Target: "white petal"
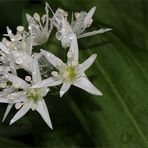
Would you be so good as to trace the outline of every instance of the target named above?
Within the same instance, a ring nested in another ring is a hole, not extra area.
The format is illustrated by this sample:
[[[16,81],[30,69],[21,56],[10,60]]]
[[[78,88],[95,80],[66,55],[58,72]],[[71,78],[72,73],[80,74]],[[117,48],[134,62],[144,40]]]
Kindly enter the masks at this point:
[[[15,103],[23,101],[25,98],[26,100],[26,97],[25,92],[18,92],[14,93],[11,93],[7,95],[4,95],[0,97],[0,103]]]
[[[41,48],[41,52],[46,58],[49,62],[51,64],[56,68],[59,70],[62,68],[60,67],[65,67],[65,64],[57,57],[48,51],[46,51],[42,49]]]
[[[86,17],[85,18],[83,23],[86,24],[87,27],[87,24],[94,14],[94,13],[96,9],[96,7],[92,7],[89,12],[88,12]]]
[[[10,99],[6,99],[5,97],[0,97],[0,103],[15,103],[14,100]]]
[[[0,49],[5,53],[9,54],[9,49],[7,49],[5,45],[1,42],[0,43]]]
[[[14,61],[15,60],[11,60],[10,65],[11,70],[12,74],[13,74],[17,75],[16,68],[17,67]]]
[[[33,60],[33,66],[32,75],[33,83],[31,84],[35,84],[41,81],[42,80],[39,68],[38,63],[36,58],[34,59]]]
[[[82,38],[94,35],[104,33],[108,31],[111,31],[113,29],[109,28],[105,28],[103,29],[103,28],[95,31],[84,33],[80,35],[76,38],[79,38],[77,39]]]
[[[15,60],[15,64],[16,62],[19,66],[27,71],[31,72],[32,70],[32,62],[33,60],[31,56],[24,52],[19,52],[15,50],[13,50],[11,51]]]
[[[30,103],[24,103],[23,107],[19,110],[11,120],[10,123],[10,125],[17,121],[18,120],[26,114],[29,110],[31,108],[32,102],[28,102]]]
[[[91,83],[85,75],[84,76],[77,78],[75,82],[74,81],[73,85],[82,89],[92,94],[97,95],[104,95]]]
[[[50,77],[50,78],[43,80],[37,83],[30,88],[39,88],[43,87],[56,86],[62,84],[62,80],[55,77]]]
[[[16,103],[24,100],[25,98],[26,100],[26,92],[24,91],[18,91],[20,92],[15,92],[10,94],[5,97],[6,99],[10,99],[15,101],[13,102]]]
[[[72,61],[78,62],[79,55],[78,46],[76,35],[74,34],[71,42],[69,51],[67,51],[72,53]]]
[[[60,97],[62,97],[69,89],[71,85],[71,83],[66,82],[64,83],[63,84],[60,90]]]
[[[26,17],[28,22],[31,23],[32,23],[33,18],[27,13],[26,12]]]
[[[52,129],[53,129],[51,121],[47,107],[45,102],[43,98],[42,100],[39,101],[36,109],[39,113],[48,126]]]
[[[2,121],[3,123],[9,113],[11,109],[13,106],[13,104],[8,104],[7,108],[3,117]]]
[[[6,27],[8,35],[13,33],[12,32],[12,31],[8,26]]]
[[[79,64],[79,70],[80,72],[84,72],[86,70],[92,65],[95,60],[97,56],[97,54],[94,54],[92,55],[86,60],[81,64]]]
[[[18,86],[18,88],[24,88],[29,87],[29,84],[24,81],[24,80],[20,78],[15,75],[9,73],[5,73],[4,76],[5,78],[11,82],[16,86]]]

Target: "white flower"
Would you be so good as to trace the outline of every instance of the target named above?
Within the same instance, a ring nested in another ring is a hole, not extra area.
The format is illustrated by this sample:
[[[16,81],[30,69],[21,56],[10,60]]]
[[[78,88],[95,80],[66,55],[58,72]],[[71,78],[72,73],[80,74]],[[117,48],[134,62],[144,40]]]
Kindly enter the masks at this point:
[[[85,12],[75,13],[76,20],[74,22],[72,18],[71,26],[69,23],[67,19],[68,15],[68,13],[62,9],[58,8],[55,13],[54,13],[50,7],[51,12],[52,11],[53,15],[53,16],[50,20],[51,24],[55,26],[57,29],[56,38],[61,41],[62,47],[65,48],[69,47],[71,43],[71,39],[73,38],[73,34],[74,32],[77,36],[77,38],[81,38],[91,36],[93,35],[103,33],[111,30],[113,29],[107,28],[106,28],[90,32],[84,33],[82,32],[84,32],[86,28],[90,27],[90,26],[92,23],[93,22],[92,17],[95,11],[96,7],[94,7],[87,13]]]
[[[36,14],[35,12],[33,17],[28,14],[26,14],[26,17],[29,24],[29,27],[28,27],[30,31],[32,38],[32,45],[35,46],[40,45],[46,42],[48,39],[53,27],[51,25],[49,29],[49,19],[48,15],[49,9],[48,11],[49,6],[47,2],[45,8],[46,14],[41,17],[43,18],[40,18],[40,16],[37,12]]]
[[[68,60],[67,63],[64,63],[58,58],[49,52],[44,50],[41,50],[41,52],[47,59],[58,71],[53,71],[52,74],[53,76],[38,83],[31,88],[40,88],[50,86],[54,86],[62,84],[62,86],[60,90],[60,97],[62,97],[69,89],[71,85],[73,85],[82,89],[92,94],[97,95],[102,95],[102,94],[88,79],[84,72],[92,65],[97,56],[98,55],[94,54],[87,59],[86,61],[81,64],[78,63],[78,48],[76,36],[74,36],[71,43],[69,51],[67,55],[68,56]]]
[[[15,75],[8,73],[4,73],[5,78],[12,83],[12,87],[15,88],[16,91],[10,94],[4,93],[0,95],[0,102],[3,103],[10,103],[4,116],[3,120],[5,119],[9,112],[13,104],[15,104],[16,109],[20,109],[19,110],[10,122],[10,124],[14,123],[16,121],[26,114],[29,110],[30,109],[38,111],[41,116],[50,128],[52,129],[52,125],[48,111],[47,107],[43,98],[44,97],[45,97],[49,90],[47,87],[39,88],[31,88],[31,86],[41,81],[41,77],[36,58],[34,59],[32,64],[33,64],[32,81],[27,75],[26,79],[27,81],[31,81],[31,84],[27,83],[27,82],[20,78]]]

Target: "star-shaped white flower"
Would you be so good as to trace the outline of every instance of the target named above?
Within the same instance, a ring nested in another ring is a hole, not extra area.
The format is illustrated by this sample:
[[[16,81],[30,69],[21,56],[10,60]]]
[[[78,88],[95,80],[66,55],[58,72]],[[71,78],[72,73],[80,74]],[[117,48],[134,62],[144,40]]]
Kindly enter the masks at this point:
[[[52,129],[52,125],[48,111],[46,104],[43,98],[44,97],[45,97],[49,90],[48,87],[37,88],[31,88],[31,87],[41,81],[41,77],[38,65],[36,58],[34,58],[32,63],[34,66],[33,65],[32,79],[28,76],[27,76],[25,81],[17,76],[9,73],[4,73],[5,78],[10,82],[12,83],[13,89],[14,87],[16,91],[9,94],[5,93],[1,94],[0,98],[0,102],[3,103],[8,103],[10,104],[8,107],[3,120],[5,119],[9,112],[13,104],[15,104],[16,109],[20,109],[19,110],[9,123],[11,124],[18,120],[26,114],[30,109],[38,111],[41,116],[50,128]],[[31,81],[30,84],[26,82],[27,81]]]
[[[91,83],[87,77],[84,72],[92,65],[98,55],[94,54],[87,59],[86,61],[81,64],[78,63],[78,57],[79,57],[77,41],[76,36],[74,36],[71,43],[69,51],[67,55],[68,56],[68,60],[67,63],[63,63],[60,59],[51,53],[47,51],[43,50],[41,50],[41,52],[47,59],[58,71],[53,71],[52,74],[53,76],[38,83],[33,86],[33,88],[40,88],[50,86],[54,86],[62,84],[62,86],[60,90],[60,97],[62,97],[69,89],[71,85],[73,85],[82,89],[92,94],[97,95],[102,95],[102,93]]]

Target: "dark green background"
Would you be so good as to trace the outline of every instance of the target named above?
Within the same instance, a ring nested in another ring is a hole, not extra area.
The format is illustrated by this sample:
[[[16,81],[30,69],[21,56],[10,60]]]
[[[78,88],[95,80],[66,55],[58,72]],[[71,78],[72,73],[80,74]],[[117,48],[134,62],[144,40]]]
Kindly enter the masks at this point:
[[[148,1],[136,0],[80,0],[57,0],[53,1],[48,1],[54,12],[59,6],[70,13],[70,16],[72,11],[88,10],[93,6],[97,7],[94,17],[94,21],[92,26],[89,30],[99,29],[101,27],[111,27],[113,31],[79,40],[80,56],[80,61],[82,62],[92,54],[97,52],[98,56],[96,61],[86,73],[90,79],[104,95],[101,97],[96,97],[86,92],[74,87],[61,99],[59,97],[56,89],[52,90],[52,95],[48,95],[45,100],[47,103],[54,129],[51,131],[40,117],[38,113],[31,111],[17,122],[11,126],[8,125],[10,120],[16,111],[14,108],[5,122],[0,124],[0,147],[74,147],[90,147],[113,148],[148,148]],[[15,32],[16,26],[24,24],[26,26],[25,12],[33,14],[35,12],[44,13],[44,1],[5,1],[0,1],[0,32],[2,38],[2,34],[6,33],[5,27],[8,26]],[[60,47],[60,43],[53,38],[54,36],[55,30],[54,30],[47,44],[41,47],[49,50],[62,58],[61,53],[66,54],[65,50]],[[0,107],[0,118],[1,120],[7,105],[1,104]]]

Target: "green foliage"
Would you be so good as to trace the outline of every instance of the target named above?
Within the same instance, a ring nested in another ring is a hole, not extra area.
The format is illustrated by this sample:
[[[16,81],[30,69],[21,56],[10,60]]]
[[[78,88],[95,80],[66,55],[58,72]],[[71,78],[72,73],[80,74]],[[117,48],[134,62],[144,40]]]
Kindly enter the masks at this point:
[[[97,87],[104,95],[100,97],[96,97],[74,87],[71,88],[70,92],[60,99],[55,95],[50,95],[44,100],[47,102],[53,124],[54,130],[51,131],[40,118],[38,114],[27,114],[24,119],[22,119],[10,127],[6,124],[0,124],[0,146],[2,147],[6,146],[13,147],[19,146],[23,147],[25,146],[60,147],[90,147],[113,148],[144,148],[148,147],[148,94],[148,78],[147,74],[148,70],[148,20],[148,1],[138,1],[131,0],[127,1],[111,0],[94,0],[90,1],[74,0],[57,0],[55,1],[48,1],[51,7],[55,11],[59,6],[71,13],[71,11],[89,10],[93,6],[97,7],[94,17],[94,21],[91,30],[99,29],[101,27],[109,27],[113,28],[113,31],[79,40],[80,56],[80,61],[82,62],[93,53],[99,54],[96,61],[93,65],[87,72],[88,76]],[[43,13],[44,5],[44,1],[32,3],[28,1],[22,3],[18,3],[22,10],[23,15],[27,12],[34,12],[36,5],[38,9],[35,11]],[[48,49],[60,57],[66,52],[62,48],[61,50],[60,43],[55,42],[54,35],[54,31],[45,48]],[[1,118],[4,111],[4,105],[1,105]],[[11,13],[6,13],[4,17],[11,18]],[[5,21],[6,18],[2,17],[1,22]],[[5,3],[0,2],[0,6],[5,5]],[[14,26],[20,25],[14,21]],[[18,12],[18,9],[12,11]],[[23,17],[23,21],[25,24],[24,17]]]

